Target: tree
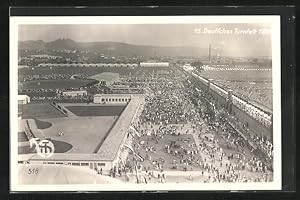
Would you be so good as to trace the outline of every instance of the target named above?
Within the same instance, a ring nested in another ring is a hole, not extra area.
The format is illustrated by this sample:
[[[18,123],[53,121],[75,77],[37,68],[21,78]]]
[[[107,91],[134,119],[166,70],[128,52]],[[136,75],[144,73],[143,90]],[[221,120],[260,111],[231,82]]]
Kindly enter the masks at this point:
[[[192,66],[196,68],[196,70],[200,72],[203,71],[203,63],[200,61],[194,61],[196,62],[192,62],[191,65]]]

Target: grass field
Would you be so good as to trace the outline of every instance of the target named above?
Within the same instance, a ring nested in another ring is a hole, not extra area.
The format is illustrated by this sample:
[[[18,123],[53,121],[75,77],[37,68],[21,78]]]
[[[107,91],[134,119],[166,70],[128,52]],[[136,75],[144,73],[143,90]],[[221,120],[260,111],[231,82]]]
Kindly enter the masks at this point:
[[[120,116],[123,111],[125,107],[126,106],[66,106],[66,108],[76,115],[79,116]]]
[[[115,82],[119,81],[119,73],[106,72],[102,72],[104,73],[97,74],[93,76],[92,76],[88,78],[94,79],[100,81],[106,80],[107,81],[117,81]]]
[[[68,151],[74,147],[69,143],[61,141],[53,140],[50,141],[54,144],[55,149],[55,153],[64,153]]]
[[[22,118],[25,119],[45,119],[49,118],[66,117],[62,113],[57,110],[52,106],[51,107],[50,103],[29,103],[31,104],[27,104],[19,106],[19,111],[23,112],[22,113]]]
[[[38,129],[44,129],[48,128],[52,126],[52,124],[48,122],[39,120],[37,119],[35,119],[36,124]]]
[[[35,151],[35,149],[33,148],[28,147],[30,146],[21,146],[23,147],[18,147],[18,154],[28,154],[36,152]]]
[[[24,142],[29,141],[25,133],[26,132],[18,132],[18,142]]]
[[[90,80],[74,79],[62,79],[60,80],[39,80],[29,81],[23,82],[23,89],[63,89],[78,88],[83,87],[88,84],[94,82],[94,80]]]
[[[51,128],[43,129],[43,133],[46,137],[51,138],[51,140],[62,142],[72,145],[72,149],[68,152],[73,153],[93,153],[99,143],[103,142],[103,141],[109,132],[114,123],[117,119],[111,116],[99,116],[97,117],[74,117],[56,118],[48,119],[46,120],[52,124]],[[60,136],[57,134],[64,131],[64,135]],[[62,144],[60,148],[64,149],[66,146]]]
[[[33,69],[29,68],[26,68],[18,69],[18,72],[19,76],[30,75],[43,75],[60,74],[64,75],[64,74],[68,75],[71,74],[84,74],[88,76],[90,76],[105,72],[114,72],[119,73],[123,75],[127,75],[131,72],[132,73],[134,73],[135,69],[121,68],[115,68],[95,67],[51,67],[53,68],[47,67],[37,67]]]

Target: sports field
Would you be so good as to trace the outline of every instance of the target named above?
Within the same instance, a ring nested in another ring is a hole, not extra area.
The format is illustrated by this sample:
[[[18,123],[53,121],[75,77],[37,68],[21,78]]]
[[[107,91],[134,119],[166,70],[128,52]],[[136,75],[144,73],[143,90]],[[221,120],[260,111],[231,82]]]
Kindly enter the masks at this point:
[[[53,125],[49,128],[42,130],[44,135],[52,140],[64,142],[73,146],[73,148],[68,152],[73,153],[92,153],[96,148],[105,138],[109,132],[114,123],[117,119],[112,116],[99,116],[95,117],[72,117],[58,118],[46,119]],[[60,131],[61,132],[65,133],[61,136],[59,136]]]
[[[23,82],[23,89],[63,89],[78,88],[83,87],[88,84],[94,82],[95,82],[95,80],[81,79],[62,79],[60,80],[39,80],[29,81]]]
[[[65,117],[65,115],[64,115],[48,103],[29,103],[31,104],[20,105],[18,110],[22,112],[22,118],[25,119],[44,119],[61,117]]]
[[[124,111],[125,106],[104,106],[80,104],[64,104],[64,106],[76,115],[67,117],[60,112],[48,103],[32,103],[23,105],[19,106],[19,108],[22,113],[22,119],[35,119],[36,128],[39,129],[46,138],[50,138],[54,143],[57,153],[69,152],[76,153],[93,153],[97,146],[103,142],[112,127],[120,114]],[[20,133],[19,136],[19,141],[24,141],[24,134]],[[29,152],[24,150],[20,150],[20,152]],[[30,127],[35,129],[34,126]],[[64,134],[59,135],[61,132]]]
[[[125,107],[126,106],[68,106],[64,107],[66,108],[76,115],[79,116],[120,116],[123,111]]]
[[[122,75],[127,75],[131,73],[134,73],[135,69],[124,68],[104,67],[35,67],[34,69],[30,68],[24,68],[18,69],[19,78],[20,77],[28,75],[41,75],[39,76],[55,74],[68,75],[79,74],[83,74],[87,76],[92,76],[100,73],[107,72],[113,72],[118,73]]]

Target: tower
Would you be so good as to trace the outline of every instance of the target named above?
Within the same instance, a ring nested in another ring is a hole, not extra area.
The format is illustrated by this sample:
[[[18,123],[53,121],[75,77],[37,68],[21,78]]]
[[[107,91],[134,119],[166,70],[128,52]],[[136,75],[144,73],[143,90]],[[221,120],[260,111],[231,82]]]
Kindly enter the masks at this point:
[[[211,44],[209,44],[209,62],[211,62]]]

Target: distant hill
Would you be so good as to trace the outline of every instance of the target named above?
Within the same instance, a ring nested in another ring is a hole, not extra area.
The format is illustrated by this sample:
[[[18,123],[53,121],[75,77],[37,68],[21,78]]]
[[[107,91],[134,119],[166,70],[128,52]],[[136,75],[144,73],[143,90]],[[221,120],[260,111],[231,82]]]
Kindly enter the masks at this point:
[[[80,46],[74,41],[70,39],[60,39],[47,43],[47,45],[46,45],[48,49],[68,49],[73,50],[80,49]]]
[[[19,41],[19,50],[29,49],[34,50],[32,49],[51,50],[53,49],[58,50],[64,49],[75,50],[82,50],[99,51],[107,55],[126,56],[156,56],[154,55],[161,56],[207,56],[208,52],[207,48],[195,47],[184,46],[176,47],[168,47],[152,46],[134,45],[125,43],[115,42],[88,42],[84,43],[80,42],[76,42],[70,39],[60,39],[53,41],[49,42],[45,42],[40,40],[36,41]]]
[[[46,43],[44,41],[40,40],[35,41],[31,40],[27,40],[29,41],[20,41],[18,44],[18,46],[20,50],[25,49],[30,49],[28,50],[35,49],[46,49]]]

